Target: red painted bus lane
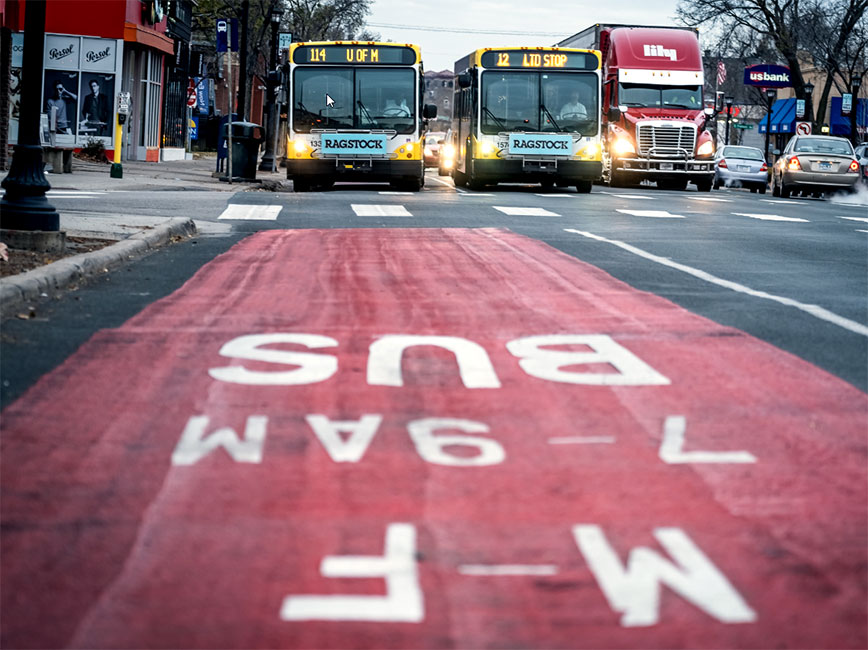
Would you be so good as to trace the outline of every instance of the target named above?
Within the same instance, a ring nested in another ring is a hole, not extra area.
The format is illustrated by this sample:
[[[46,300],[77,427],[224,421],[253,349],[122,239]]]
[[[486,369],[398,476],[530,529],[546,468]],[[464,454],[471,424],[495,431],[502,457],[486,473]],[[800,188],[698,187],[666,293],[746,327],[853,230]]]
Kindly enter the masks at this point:
[[[2,647],[346,648],[607,647],[866,647],[866,558],[866,394],[793,356],[628,286],[539,242],[499,230],[355,230],[261,231],[204,267],[183,288],[114,330],[103,331],[2,413]]]

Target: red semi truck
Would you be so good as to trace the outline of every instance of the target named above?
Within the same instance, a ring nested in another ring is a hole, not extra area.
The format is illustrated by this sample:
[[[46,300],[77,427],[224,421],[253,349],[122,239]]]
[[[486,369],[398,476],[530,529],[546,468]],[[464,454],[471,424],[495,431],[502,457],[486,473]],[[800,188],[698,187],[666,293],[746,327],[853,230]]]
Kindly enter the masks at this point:
[[[707,113],[704,108],[703,95],[704,74],[697,30],[689,28],[596,24],[560,42],[557,46],[596,49],[602,52],[602,70],[603,178],[612,186],[624,186],[647,179],[656,182],[659,188],[685,189],[689,181],[695,183],[699,191],[710,191],[713,180],[714,138],[706,129]]]

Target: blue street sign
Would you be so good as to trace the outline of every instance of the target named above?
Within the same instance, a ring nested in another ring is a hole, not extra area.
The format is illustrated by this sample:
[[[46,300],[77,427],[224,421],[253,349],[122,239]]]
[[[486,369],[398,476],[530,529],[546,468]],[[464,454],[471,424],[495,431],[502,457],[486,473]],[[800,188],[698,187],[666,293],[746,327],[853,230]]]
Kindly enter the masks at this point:
[[[198,131],[199,117],[192,117],[188,126],[191,141],[198,139]]]
[[[226,52],[228,48],[228,22],[224,19],[217,19],[216,24],[216,52]]]

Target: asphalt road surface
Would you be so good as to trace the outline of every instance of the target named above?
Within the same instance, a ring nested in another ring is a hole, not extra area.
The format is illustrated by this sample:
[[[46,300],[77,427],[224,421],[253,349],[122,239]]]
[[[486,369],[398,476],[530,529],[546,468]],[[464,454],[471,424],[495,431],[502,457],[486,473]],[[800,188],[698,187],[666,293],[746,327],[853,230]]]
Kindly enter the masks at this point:
[[[3,323],[2,642],[3,647],[354,648],[613,647],[866,647],[868,304],[868,217],[862,204],[796,198],[783,200],[733,189],[708,193],[598,188],[590,196],[515,185],[465,193],[431,173],[420,194],[390,192],[376,186],[341,186],[328,193],[142,193],[122,199],[124,210],[193,217],[204,226],[197,239],[164,249],[41,310],[38,319]],[[93,217],[117,211],[120,198],[109,193],[88,202]],[[59,209],[75,209],[71,198],[54,200]]]

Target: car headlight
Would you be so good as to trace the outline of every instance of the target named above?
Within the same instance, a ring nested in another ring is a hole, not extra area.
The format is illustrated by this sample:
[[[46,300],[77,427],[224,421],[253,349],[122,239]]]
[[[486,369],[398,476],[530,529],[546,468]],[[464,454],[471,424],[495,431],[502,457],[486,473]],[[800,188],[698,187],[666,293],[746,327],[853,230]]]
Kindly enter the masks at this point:
[[[631,141],[626,137],[620,137],[615,140],[613,147],[613,150],[616,155],[622,155],[630,153],[635,153],[635,147]]]
[[[711,140],[707,140],[700,145],[697,150],[697,156],[708,156],[714,154],[714,144]]]
[[[455,153],[455,149],[454,145],[450,144],[444,144],[441,149],[441,155],[448,158],[453,158]]]

